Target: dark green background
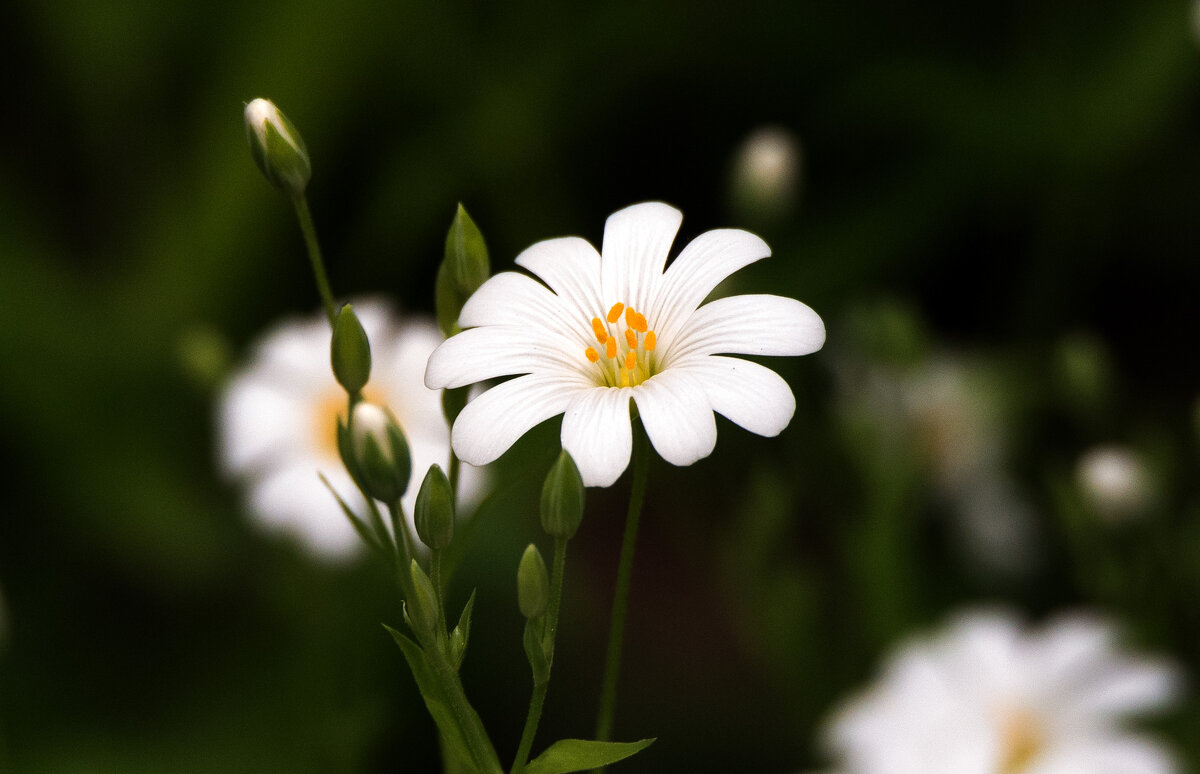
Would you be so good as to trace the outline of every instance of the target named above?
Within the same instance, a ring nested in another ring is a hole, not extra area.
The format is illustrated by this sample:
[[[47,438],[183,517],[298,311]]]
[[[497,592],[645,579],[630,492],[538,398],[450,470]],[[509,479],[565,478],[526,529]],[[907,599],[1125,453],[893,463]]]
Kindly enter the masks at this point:
[[[433,731],[400,656],[378,624],[400,622],[397,598],[379,567],[326,568],[255,532],[214,470],[212,390],[184,367],[180,343],[204,330],[227,338],[235,353],[278,317],[317,308],[292,213],[251,164],[240,118],[244,100],[272,97],[304,133],[315,166],[310,199],[339,296],[383,290],[406,310],[431,310],[433,276],[456,201],[463,201],[487,237],[497,269],[539,238],[578,233],[598,243],[605,215],[632,202],[661,198],[685,211],[681,241],[715,226],[754,227],[773,245],[775,257],[742,273],[738,289],[797,296],[823,315],[831,335],[825,352],[776,364],[798,395],[797,417],[780,439],[759,440],[721,420],[717,453],[688,470],[655,465],[638,559],[617,736],[660,741],[619,771],[789,772],[820,764],[815,729],[839,697],[867,681],[890,643],[966,604],[1005,601],[1035,617],[1080,606],[1108,611],[1140,649],[1168,654],[1200,675],[1200,504],[1196,425],[1200,210],[1200,63],[1190,7],[1181,2],[763,3],[282,2],[278,3],[9,2],[0,29],[5,112],[0,130],[0,449],[7,460],[0,511],[0,586],[9,605],[8,640],[0,645],[0,770],[24,772],[434,771]],[[952,348],[988,365],[1012,403],[1008,465],[1035,507],[1044,561],[1018,579],[979,576],[958,556],[927,473],[909,454],[881,455],[839,415],[832,360],[841,347],[894,364]],[[528,690],[513,579],[523,545],[539,538],[534,507],[540,476],[553,458],[557,419],[519,444],[497,467],[503,494],[485,514],[451,596],[480,591],[465,680],[506,761],[515,749]],[[540,742],[591,731],[627,478],[593,494],[572,553],[558,659]],[[787,219],[763,223],[727,204],[729,157],[744,135],[768,122],[796,132],[806,149],[802,202]],[[1106,440],[1130,443],[1150,458],[1160,495],[1146,522],[1114,531],[1080,513],[1069,475],[1082,450]],[[1103,367],[1090,403],[1057,387],[1056,352],[1074,334],[1097,343]],[[1198,765],[1200,703],[1193,697],[1154,727]]]

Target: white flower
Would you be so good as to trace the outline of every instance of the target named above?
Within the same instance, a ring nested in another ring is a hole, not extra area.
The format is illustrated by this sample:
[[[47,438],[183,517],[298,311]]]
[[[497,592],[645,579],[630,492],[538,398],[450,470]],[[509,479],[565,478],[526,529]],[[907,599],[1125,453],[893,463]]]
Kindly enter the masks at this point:
[[[317,555],[336,559],[356,554],[362,542],[317,474],[322,472],[343,498],[361,514],[363,501],[342,464],[336,448],[336,420],[346,412],[347,396],[334,379],[330,365],[330,328],[326,317],[321,313],[308,319],[287,321],[272,329],[256,344],[250,363],[228,383],[219,405],[219,451],[222,470],[246,482],[248,508],[264,527],[296,536]],[[426,361],[443,337],[431,320],[412,318],[398,322],[383,303],[367,301],[353,305],[371,341],[373,366],[365,397],[390,409],[405,432],[411,448],[414,474],[402,502],[411,520],[416,494],[427,469],[435,463],[447,468],[450,450],[449,435],[441,409],[439,391],[427,389],[421,379]],[[460,485],[460,503],[475,501],[481,482],[479,471],[464,465]]]
[[[1151,486],[1147,471],[1140,457],[1133,450],[1117,445],[1105,445],[1092,448],[1081,457],[1076,466],[1076,481],[1088,503],[1095,509],[1101,517],[1114,522],[1137,515],[1147,507],[1151,498]]]
[[[516,272],[501,272],[482,285],[464,306],[458,323],[468,329],[440,345],[429,360],[425,383],[431,387],[458,387],[501,376],[521,375],[492,388],[469,403],[453,426],[452,442],[460,458],[478,466],[493,461],[534,425],[562,413],[561,445],[574,457],[587,486],[610,486],[628,465],[631,452],[630,398],[634,401],[654,449],[671,464],[688,465],[712,453],[716,439],[715,411],[754,433],[774,437],[789,423],[796,401],[784,379],[759,364],[718,354],[801,355],[819,350],[826,337],[819,316],[800,301],[773,295],[738,295],[700,305],[719,283],[735,271],[770,254],[770,248],[756,235],[733,229],[708,231],[691,241],[664,272],[664,266],[683,215],[663,203],[645,203],[623,209],[607,219],[601,253],[580,237],[565,237],[536,243],[515,260],[545,283]]]
[[[1157,709],[1169,702],[1177,689],[1177,676],[1166,663],[1119,653],[1112,625],[1081,615],[1060,618],[1036,630],[1025,629],[1014,615],[974,610],[958,617],[942,632],[908,643],[891,658],[879,683],[841,708],[828,728],[827,741],[848,774],[1170,774],[1179,770],[1164,746],[1121,728],[1124,718]]]

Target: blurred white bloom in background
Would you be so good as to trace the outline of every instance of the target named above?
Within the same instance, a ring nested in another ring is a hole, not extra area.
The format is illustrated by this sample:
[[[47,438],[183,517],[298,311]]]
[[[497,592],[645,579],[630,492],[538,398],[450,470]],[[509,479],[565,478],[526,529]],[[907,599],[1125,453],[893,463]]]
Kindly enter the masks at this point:
[[[907,642],[889,659],[877,684],[842,705],[826,728],[825,742],[846,774],[1173,774],[1179,770],[1167,748],[1151,739],[1123,728],[1126,718],[1163,708],[1178,692],[1179,677],[1167,662],[1122,653],[1112,624],[1084,615],[1064,616],[1035,629],[1027,628],[1013,613],[973,610],[959,615],[942,631]]]
[[[267,332],[253,347],[249,363],[229,380],[218,405],[219,461],[223,472],[245,483],[248,509],[264,528],[296,537],[317,556],[333,559],[352,557],[363,547],[360,539],[317,474],[322,472],[346,501],[362,515],[363,499],[341,463],[336,444],[336,421],[346,413],[347,397],[330,370],[330,325],[324,314],[286,321]],[[384,303],[368,300],[354,303],[355,311],[370,339],[373,367],[363,397],[391,409],[406,434],[412,452],[413,476],[402,502],[411,522],[415,498],[427,469],[435,462],[447,470],[450,452],[449,433],[441,409],[441,391],[425,388],[423,378],[427,359],[443,338],[433,321],[425,318],[396,319]],[[460,503],[467,505],[477,501],[482,482],[481,471],[463,464],[460,485]]]
[[[734,154],[731,171],[731,195],[735,206],[744,216],[774,219],[782,216],[795,205],[800,190],[803,161],[802,147],[794,134],[779,126],[765,126],[754,131],[744,139]]]
[[[1111,521],[1120,521],[1137,515],[1149,506],[1152,494],[1150,478],[1142,459],[1131,449],[1116,445],[1105,445],[1092,448],[1079,459],[1076,468],[1076,481],[1087,503],[1102,517]]]

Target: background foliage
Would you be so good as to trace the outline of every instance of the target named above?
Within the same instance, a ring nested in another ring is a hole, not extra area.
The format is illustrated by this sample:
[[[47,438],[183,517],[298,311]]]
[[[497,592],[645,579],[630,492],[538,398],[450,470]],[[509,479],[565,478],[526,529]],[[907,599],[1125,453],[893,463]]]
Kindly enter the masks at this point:
[[[1008,603],[1034,616],[1079,606],[1108,611],[1140,648],[1167,653],[1200,675],[1200,428],[1197,293],[1200,288],[1200,71],[1191,9],[1182,2],[741,2],[711,8],[670,0],[599,3],[369,2],[165,3],[68,0],[9,3],[0,32],[0,65],[8,74],[0,178],[0,448],[8,461],[0,520],[0,586],[8,606],[7,639],[0,643],[0,769],[45,772],[431,771],[437,748],[410,676],[379,622],[399,623],[396,595],[376,566],[320,567],[297,548],[258,534],[239,511],[238,493],[214,474],[212,386],[197,367],[196,348],[235,353],[276,318],[317,307],[292,214],[250,162],[242,132],[243,101],[272,97],[303,131],[316,169],[309,195],[340,295],[382,290],[406,310],[431,311],[433,276],[455,203],[463,200],[486,235],[498,269],[534,240],[569,233],[599,240],[605,215],[631,202],[661,198],[685,211],[682,240],[719,225],[755,228],[773,245],[775,257],[740,274],[738,288],[800,297],[826,318],[831,342],[820,354],[778,365],[798,396],[797,418],[781,438],[763,441],[721,421],[717,453],[688,470],[654,466],[636,573],[617,735],[661,739],[621,771],[793,771],[818,764],[817,723],[841,695],[866,681],[889,644],[966,603]],[[464,678],[505,759],[514,751],[529,685],[513,579],[522,546],[537,537],[536,491],[554,453],[555,419],[500,462],[501,496],[484,515],[452,596],[481,589]],[[866,383],[892,385],[947,359],[964,369],[1003,443],[986,457],[1027,513],[1025,547],[985,550],[1003,566],[977,561],[958,513],[972,486],[948,498],[939,483],[937,429],[896,417]],[[626,482],[593,496],[573,553],[543,740],[591,730]],[[805,147],[802,201],[783,218],[765,221],[729,202],[729,160],[743,136],[767,123],[794,131]],[[1155,494],[1137,521],[1111,525],[1082,499],[1072,476],[1078,455],[1097,442],[1127,443],[1146,459]],[[1194,694],[1156,729],[1200,765],[1200,706]]]

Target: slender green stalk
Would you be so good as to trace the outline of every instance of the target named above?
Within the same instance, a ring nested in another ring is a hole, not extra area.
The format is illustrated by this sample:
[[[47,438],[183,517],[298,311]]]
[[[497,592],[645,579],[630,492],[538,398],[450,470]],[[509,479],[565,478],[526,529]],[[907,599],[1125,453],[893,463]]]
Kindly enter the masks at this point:
[[[633,477],[625,529],[622,544],[610,623],[605,670],[597,720],[595,738],[600,741],[609,741],[611,735],[615,710],[617,681],[619,676],[624,627],[637,533],[646,486],[649,457],[648,439],[641,423],[635,420],[632,457]]]
[[[555,540],[555,549],[551,581],[551,595],[547,611],[548,641],[547,665],[552,669],[562,590],[565,572],[567,538],[558,536]],[[545,680],[540,683],[535,683],[520,744],[510,774],[521,774],[527,762],[541,716],[549,683],[550,669],[548,669]]]
[[[451,450],[449,463],[448,478],[450,485],[456,512],[458,505],[458,496],[461,467],[461,462],[455,453]]]
[[[306,198],[303,194],[292,198],[292,200],[306,245],[315,278],[329,322],[332,326],[336,316],[336,308],[312,218]]]
[[[445,609],[445,596],[442,581],[442,571],[441,550],[431,549],[430,575],[438,607],[438,619],[436,636],[443,641],[447,636],[447,621]]]

